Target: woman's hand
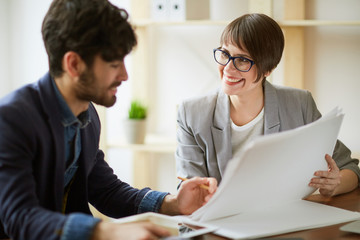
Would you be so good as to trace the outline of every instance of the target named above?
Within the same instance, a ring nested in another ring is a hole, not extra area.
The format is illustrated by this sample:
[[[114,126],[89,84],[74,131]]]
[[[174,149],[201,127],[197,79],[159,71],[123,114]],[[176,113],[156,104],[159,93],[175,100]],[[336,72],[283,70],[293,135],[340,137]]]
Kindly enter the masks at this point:
[[[340,184],[341,184],[341,180],[342,176],[341,177],[340,171],[336,164],[334,160],[330,155],[326,154],[325,159],[327,161],[328,167],[328,171],[316,171],[313,175],[317,177],[312,178],[309,184],[309,186],[313,187],[318,188],[321,195],[328,196],[333,196],[335,195],[335,191]]]

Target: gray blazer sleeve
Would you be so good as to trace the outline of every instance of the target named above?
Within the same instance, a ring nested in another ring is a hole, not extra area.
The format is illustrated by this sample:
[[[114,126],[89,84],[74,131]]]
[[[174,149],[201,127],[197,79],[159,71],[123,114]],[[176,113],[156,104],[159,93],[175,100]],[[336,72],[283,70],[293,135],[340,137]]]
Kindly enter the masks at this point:
[[[360,170],[358,164],[359,164],[359,160],[354,158],[351,158],[351,151],[339,140],[338,139],[332,156],[335,161],[337,165],[340,169],[347,169],[352,170],[358,177],[359,185],[360,187]]]
[[[212,93],[207,95],[189,99],[181,103],[178,109],[177,130],[177,140],[178,146],[175,154],[177,169],[177,175],[190,178],[195,176],[208,177],[214,177],[220,182],[228,161],[232,158],[231,144],[231,138],[229,112],[229,103],[228,96],[222,92],[217,90]]]
[[[183,104],[179,105],[178,112],[177,125],[178,123],[177,132],[177,140],[178,146],[175,154],[176,160],[176,167],[178,176],[186,177],[187,178],[195,176],[208,177],[208,173],[204,157],[204,149],[198,144],[196,140],[193,132],[191,128],[187,124],[186,118],[185,103],[181,103]]]

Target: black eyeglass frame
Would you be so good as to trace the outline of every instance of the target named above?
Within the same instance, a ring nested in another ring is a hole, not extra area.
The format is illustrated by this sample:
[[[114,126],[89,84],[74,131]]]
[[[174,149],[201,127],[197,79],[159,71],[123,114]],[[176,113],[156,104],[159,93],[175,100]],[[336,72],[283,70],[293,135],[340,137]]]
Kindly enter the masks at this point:
[[[246,72],[250,71],[252,67],[255,63],[253,60],[243,57],[233,57],[228,53],[220,49],[216,48],[214,49],[213,50],[213,56],[215,61],[219,64],[223,66],[226,66],[232,59],[234,65],[236,69],[242,72]],[[242,70],[238,69],[236,65],[235,64],[234,60],[239,58],[240,59],[241,59],[249,61],[251,64],[248,70]],[[228,61],[224,64],[221,63],[217,61],[216,56],[215,56],[217,51],[219,51],[227,55],[228,57]]]

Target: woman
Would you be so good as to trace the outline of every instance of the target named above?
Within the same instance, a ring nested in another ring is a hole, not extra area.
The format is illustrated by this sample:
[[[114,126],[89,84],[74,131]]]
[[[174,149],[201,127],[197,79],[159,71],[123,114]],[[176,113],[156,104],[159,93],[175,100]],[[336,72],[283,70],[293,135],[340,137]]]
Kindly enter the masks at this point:
[[[220,41],[220,47],[214,50],[214,58],[217,63],[221,81],[221,89],[211,94],[186,101],[179,106],[178,117],[178,130],[177,134],[178,146],[176,153],[177,169],[179,175],[189,177],[195,176],[214,177],[220,182],[228,161],[236,154],[242,151],[246,143],[259,136],[283,131],[296,128],[312,122],[322,117],[309,91],[272,85],[266,79],[280,61],[284,46],[284,37],[280,26],[271,18],[263,14],[247,14],[232,21],[223,31]],[[326,154],[325,158],[329,167],[329,171],[316,171],[313,178],[309,181],[309,186],[319,188],[321,195],[332,196],[351,191],[359,185],[360,172],[357,159],[351,159],[351,153],[347,147],[338,140],[332,157]]]

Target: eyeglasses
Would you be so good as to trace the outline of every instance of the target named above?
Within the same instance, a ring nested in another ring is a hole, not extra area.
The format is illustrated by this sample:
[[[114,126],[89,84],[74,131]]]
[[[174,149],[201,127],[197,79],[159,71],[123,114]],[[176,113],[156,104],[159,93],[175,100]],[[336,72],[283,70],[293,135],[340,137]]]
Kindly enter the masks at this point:
[[[214,49],[213,52],[215,61],[219,64],[225,66],[232,60],[234,65],[236,69],[242,72],[248,72],[255,63],[255,62],[247,58],[243,57],[232,57],[231,55],[224,51],[219,49]]]

